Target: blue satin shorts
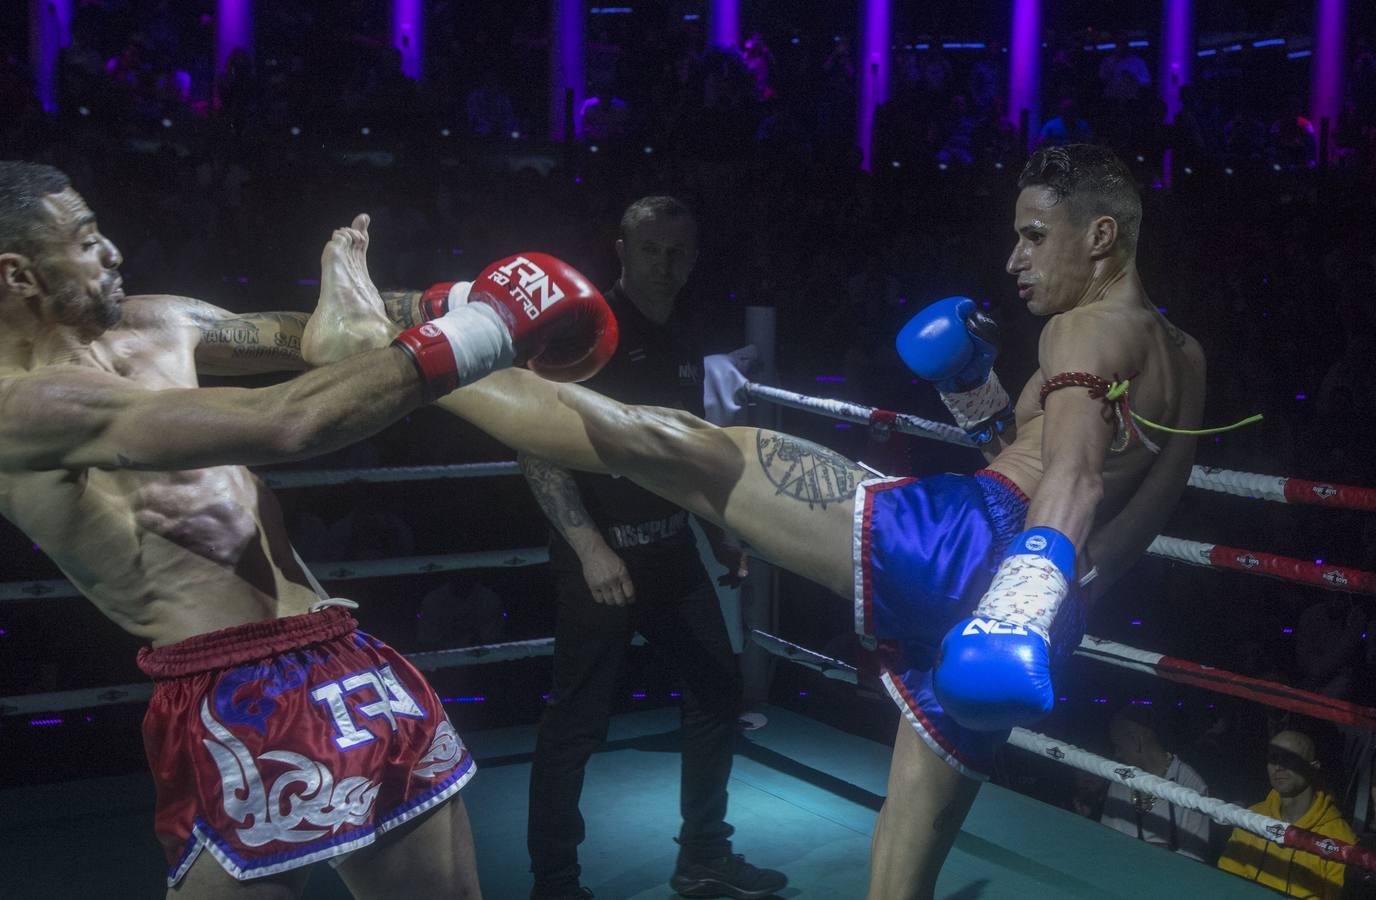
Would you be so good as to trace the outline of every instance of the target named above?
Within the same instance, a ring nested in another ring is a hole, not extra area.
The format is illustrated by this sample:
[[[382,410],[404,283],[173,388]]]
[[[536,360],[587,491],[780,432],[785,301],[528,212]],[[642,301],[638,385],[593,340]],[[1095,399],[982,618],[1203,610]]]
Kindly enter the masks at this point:
[[[944,713],[932,690],[932,672],[943,636],[955,623],[970,615],[987,589],[1008,545],[1023,529],[1029,500],[1011,481],[991,470],[982,470],[972,476],[945,474],[922,478],[877,479],[862,483],[857,491],[853,537],[855,623],[857,632],[879,651],[881,679],[889,693],[930,749],[969,778],[987,779],[997,747],[1006,741],[1008,732],[977,732],[962,727]],[[1067,653],[1078,644],[1083,628],[1076,591],[1071,593],[1052,627],[1053,649]]]

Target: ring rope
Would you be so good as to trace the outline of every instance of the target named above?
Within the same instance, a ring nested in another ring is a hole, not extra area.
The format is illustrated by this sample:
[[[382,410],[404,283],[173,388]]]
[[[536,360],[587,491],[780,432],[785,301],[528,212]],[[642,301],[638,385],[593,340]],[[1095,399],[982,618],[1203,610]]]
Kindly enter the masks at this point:
[[[513,460],[468,464],[388,467],[297,470],[256,470],[255,474],[271,488],[284,489],[357,483],[371,483],[442,479],[478,478],[520,474],[519,465]]]
[[[1235,471],[1194,465],[1188,483],[1190,487],[1243,497],[1283,503],[1362,511],[1376,511],[1376,489]],[[826,398],[819,398],[754,383],[747,383],[739,389],[747,396],[774,402],[780,405],[861,424],[885,424],[902,433],[966,447],[976,446],[959,428],[907,414],[897,413]]]
[[[324,580],[343,581],[397,575],[430,574],[438,572],[485,568],[509,568],[542,564],[548,561],[548,547],[531,547],[517,549],[372,560],[310,563],[314,575]],[[0,602],[79,597],[84,596],[69,581],[63,580],[0,583]]]
[[[1329,590],[1362,595],[1376,595],[1376,573],[1273,554],[1158,535],[1147,548],[1148,555],[1208,568],[1241,572]],[[495,551],[375,560],[312,564],[312,568],[321,579],[338,581],[395,575],[425,574],[466,569],[527,566],[547,562],[547,548],[536,547],[507,551]],[[0,583],[0,603],[41,599],[77,598],[83,595],[68,581],[59,579]]]
[[[1148,674],[1165,680],[1197,687],[1221,694],[1240,697],[1266,706],[1293,711],[1337,724],[1376,730],[1376,709],[1267,681],[1086,635],[1074,653],[1079,656],[1112,666]],[[854,667],[778,637],[756,629],[751,637],[773,654],[800,662],[830,678],[850,682]]]
[[[1238,827],[1281,846],[1306,851],[1327,859],[1376,871],[1376,852],[1339,841],[1215,798],[1206,797],[1181,785],[1091,753],[1075,746],[1022,728],[1013,728],[1008,742],[1022,749],[1121,784],[1182,807],[1196,810],[1221,823]],[[847,683],[858,684],[858,671],[847,664],[755,629],[751,638],[769,652]]]
[[[1376,731],[1376,709],[1213,667],[1132,647],[1086,634],[1074,654],[1116,667],[1150,674],[1165,680],[1201,688],[1222,694],[1239,697],[1267,706],[1291,711],[1338,724]]]
[[[1314,561],[1281,556],[1261,551],[1254,551],[1158,535],[1146,550],[1150,555],[1203,567],[1243,572],[1326,589],[1364,595],[1376,594],[1376,573]]]
[[[1133,767],[1120,764],[1067,743],[1020,728],[1013,728],[1008,743],[1033,753],[1099,776],[1182,807],[1202,812],[1218,822],[1240,828],[1283,847],[1305,851],[1325,859],[1376,871],[1376,852],[1298,827],[1292,823],[1270,817],[1215,798],[1206,797],[1191,789]]]
[[[31,694],[0,698],[0,716],[24,715],[149,701],[153,683],[145,683]],[[404,655],[420,671],[431,671],[454,667],[502,662],[554,655],[554,637],[545,638],[434,651],[425,651]],[[632,637],[631,646],[643,646],[648,642],[637,632]]]

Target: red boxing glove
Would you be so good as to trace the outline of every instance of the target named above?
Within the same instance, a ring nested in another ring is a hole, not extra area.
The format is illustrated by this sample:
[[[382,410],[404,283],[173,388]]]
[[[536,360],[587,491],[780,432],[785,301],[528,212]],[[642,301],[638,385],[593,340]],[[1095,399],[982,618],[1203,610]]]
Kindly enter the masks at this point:
[[[434,399],[521,359],[540,376],[557,381],[582,381],[599,371],[615,351],[618,335],[617,323],[601,294],[577,270],[547,254],[527,253],[494,262],[470,285],[463,282],[431,286],[423,295],[421,310],[435,319],[401,332],[393,343],[409,355],[424,383],[427,399]]]
[[[618,325],[601,293],[578,270],[547,254],[530,252],[492,263],[474,281],[468,295],[468,305],[485,304],[497,310],[510,329],[517,360],[522,361],[533,371],[547,379],[561,382],[582,381],[598,372],[617,349]]]

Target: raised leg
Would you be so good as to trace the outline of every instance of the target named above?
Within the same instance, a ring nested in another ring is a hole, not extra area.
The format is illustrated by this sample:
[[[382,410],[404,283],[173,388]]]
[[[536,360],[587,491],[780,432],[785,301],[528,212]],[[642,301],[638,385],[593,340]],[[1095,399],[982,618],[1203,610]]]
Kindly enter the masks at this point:
[[[354,897],[364,900],[404,897],[443,897],[447,900],[476,900],[481,897],[472,832],[462,798],[457,796],[427,814],[383,836],[374,844],[355,852],[336,870]]]
[[[853,590],[851,537],[854,491],[864,472],[851,461],[821,446],[780,433],[748,428],[719,428],[680,410],[624,405],[579,386],[552,384],[526,371],[513,369],[494,374],[445,398],[438,404],[512,447],[570,469],[620,474],[702,517],[735,531],[763,556],[848,598]]]
[[[957,772],[927,747],[907,720],[899,718],[886,798],[873,834],[869,900],[929,900],[933,897],[937,877],[981,784]]]

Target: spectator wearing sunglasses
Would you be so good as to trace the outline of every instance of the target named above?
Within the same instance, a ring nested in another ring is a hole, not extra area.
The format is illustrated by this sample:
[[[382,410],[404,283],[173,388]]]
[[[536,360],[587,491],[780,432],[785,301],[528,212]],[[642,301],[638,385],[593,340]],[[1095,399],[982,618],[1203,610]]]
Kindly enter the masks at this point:
[[[1319,787],[1320,768],[1313,739],[1298,731],[1287,730],[1277,733],[1268,744],[1267,773],[1272,788],[1265,800],[1250,807],[1252,811],[1286,821],[1298,827],[1345,842],[1355,842],[1355,835],[1329,794]],[[1293,897],[1335,900],[1341,896],[1344,877],[1344,866],[1304,851],[1281,847],[1241,829],[1234,829],[1218,863],[1220,868]]]

